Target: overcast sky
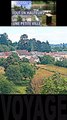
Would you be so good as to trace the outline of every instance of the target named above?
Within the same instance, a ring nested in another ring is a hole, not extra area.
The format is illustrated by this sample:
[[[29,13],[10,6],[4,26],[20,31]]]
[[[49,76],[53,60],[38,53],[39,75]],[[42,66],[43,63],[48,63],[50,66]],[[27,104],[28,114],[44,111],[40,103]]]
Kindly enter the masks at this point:
[[[14,27],[10,26],[12,27],[0,27],[0,34],[7,33],[10,40],[12,40],[12,42],[18,41],[16,42],[18,42],[20,38],[21,35],[26,34],[27,34],[29,39],[34,38],[36,38],[36,40],[44,41],[44,43],[47,39],[48,40],[50,44],[56,44],[63,43],[67,43],[67,27],[31,27],[33,26],[29,27],[20,27],[14,26],[16,27],[12,26]]]

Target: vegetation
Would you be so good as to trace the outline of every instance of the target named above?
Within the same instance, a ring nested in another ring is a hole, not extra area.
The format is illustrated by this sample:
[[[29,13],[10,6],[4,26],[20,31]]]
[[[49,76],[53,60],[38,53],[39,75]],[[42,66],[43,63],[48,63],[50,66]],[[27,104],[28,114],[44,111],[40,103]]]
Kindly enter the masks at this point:
[[[29,59],[28,59],[24,57],[23,56],[22,62],[28,62],[29,64]]]
[[[6,94],[15,93],[16,91],[16,90],[15,86],[13,82],[8,80],[4,75],[0,75],[0,93],[2,94]]]
[[[20,7],[18,6],[14,6],[14,10],[17,11],[21,10],[20,9]]]
[[[5,59],[4,58],[0,58],[0,92],[2,94],[13,94],[11,93],[17,94],[15,93],[22,94],[34,94],[32,93],[39,94],[37,93],[46,94],[67,94],[67,60],[65,59],[57,61],[52,57],[48,55],[44,55],[43,57],[39,57],[40,61],[40,63],[38,64],[31,64],[27,58],[23,58],[22,61],[14,51],[10,56]],[[64,51],[65,50],[67,49],[67,45],[63,43],[62,45],[55,46],[51,46],[48,41],[44,42],[39,42],[41,41],[34,39],[36,38],[28,39],[28,35],[24,34],[25,35],[21,35],[19,42],[12,43],[11,40],[8,39],[8,35],[5,33],[0,35],[0,51],[9,51],[15,49],[25,49],[29,51],[36,51],[45,52],[49,52],[53,50],[57,49],[57,51],[61,51],[61,47]]]
[[[57,61],[56,60],[55,65],[63,67],[66,67],[67,69],[67,59],[65,59],[61,61]]]
[[[41,65],[42,64],[54,64],[55,59],[52,57],[48,55],[44,55],[43,57],[39,57]]]
[[[26,34],[24,34],[20,36],[20,40],[17,42],[12,43],[12,42],[8,37],[7,33],[2,33],[4,34],[0,34],[0,52],[13,51],[19,49],[23,50],[24,49],[30,51],[34,50],[33,51],[48,52],[53,51],[51,52],[55,52],[59,51],[57,52],[63,51],[67,51],[67,44],[66,44],[62,43],[64,44],[50,45],[48,41],[49,40],[44,40],[47,42],[42,42],[39,40],[34,39],[36,38],[28,39],[28,35]],[[24,38],[24,35],[27,36],[25,40]],[[55,18],[55,15],[54,16]]]
[[[64,78],[60,76],[61,75],[57,73],[52,76],[48,78],[44,79],[44,85],[41,93],[44,94],[67,94],[67,78]]]
[[[40,62],[38,63],[43,64],[51,64],[62,67],[66,67],[67,69],[67,59],[59,60],[55,61],[55,58],[48,55],[44,55],[43,57],[39,57]]]
[[[10,65],[9,64],[9,68],[8,66],[5,72],[4,70],[5,69],[1,67],[0,72],[0,93],[9,94],[9,93],[12,94],[10,93],[27,94],[25,93],[29,94],[33,93],[38,94],[38,93],[45,94],[66,94],[67,92],[67,68],[60,67],[51,65],[40,65],[42,64],[36,65],[36,73],[34,72],[34,76],[29,78],[29,72],[28,72],[30,68],[29,69],[29,64],[34,71],[35,71],[35,70],[33,67],[35,67],[30,65],[32,64],[28,63],[21,62],[23,63],[21,63],[16,63],[13,65],[14,64]],[[20,68],[19,66],[19,64],[22,64],[22,67]],[[19,72],[19,68],[20,69],[22,70],[23,71]],[[24,69],[24,71],[23,69],[25,65],[26,69]],[[22,77],[20,76],[22,75],[23,75],[24,75],[25,76],[24,77],[22,76]],[[26,65],[27,67],[27,63],[28,65],[28,70],[27,68]],[[27,73],[26,75],[22,72]],[[22,74],[21,75],[20,75],[20,73],[22,73]],[[20,77],[22,78],[20,79]],[[6,73],[8,74],[5,74]]]
[[[20,16],[17,17],[17,22],[22,22],[22,17]]]
[[[26,49],[24,50],[33,51],[31,50],[36,51],[47,52],[51,51],[51,47],[48,41],[44,42],[39,42],[41,41],[34,39],[36,38],[28,39],[28,35],[24,34],[20,36],[20,39],[18,43],[16,42],[12,43],[12,41],[8,39],[8,35],[5,33],[0,35],[1,36],[0,39],[0,51],[2,52],[9,51],[13,51],[17,49],[22,49],[20,50]],[[24,38],[25,37],[27,38]]]
[[[32,84],[33,92],[36,94],[41,94],[39,93],[44,94],[54,94],[52,93],[56,94],[55,93],[54,91],[50,93],[50,90],[52,90],[52,88],[49,88],[50,82],[51,84],[52,86],[53,83],[53,79],[51,82],[50,80],[52,79],[50,78],[54,78],[51,76],[55,75],[58,77],[56,78],[59,83],[59,79],[57,78],[61,78],[60,79],[61,84],[63,80],[64,82],[67,78],[67,68],[60,67],[53,65],[47,65],[49,64],[45,65],[38,64],[37,66],[36,64],[37,68],[36,74],[35,74],[33,79],[32,80]],[[45,88],[45,84],[47,84],[47,88],[48,89],[44,90]],[[58,90],[56,93],[57,94],[59,94]],[[67,86],[67,84],[65,85],[62,87]],[[62,93],[63,91],[63,89],[61,88]],[[65,93],[67,93],[66,90]],[[55,87],[55,82],[54,85]],[[55,89],[56,91],[56,86]],[[65,88],[66,89],[67,91],[67,88]],[[61,92],[60,94],[62,94]],[[60,86],[60,83],[59,84]],[[48,92],[45,92],[46,91]]]

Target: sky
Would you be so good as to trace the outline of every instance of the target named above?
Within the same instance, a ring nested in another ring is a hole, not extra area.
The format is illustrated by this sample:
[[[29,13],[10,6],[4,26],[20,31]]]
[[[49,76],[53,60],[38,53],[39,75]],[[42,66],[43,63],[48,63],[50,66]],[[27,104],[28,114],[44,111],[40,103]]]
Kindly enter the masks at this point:
[[[22,6],[30,9],[31,7],[31,1],[11,1],[11,5],[13,8],[14,5],[21,6],[22,4]]]
[[[17,41],[17,43],[20,39],[20,36],[24,34],[27,34],[29,39],[34,38],[36,38],[36,40],[40,40],[41,42],[45,41],[44,42],[47,40],[48,40],[50,44],[54,44],[67,43],[67,27],[38,27],[40,26],[36,27],[32,27],[34,26],[28,27],[29,26],[25,27],[27,26],[23,27],[16,26],[13,26],[9,27],[0,27],[0,34],[7,33],[8,34],[8,38],[13,42]]]

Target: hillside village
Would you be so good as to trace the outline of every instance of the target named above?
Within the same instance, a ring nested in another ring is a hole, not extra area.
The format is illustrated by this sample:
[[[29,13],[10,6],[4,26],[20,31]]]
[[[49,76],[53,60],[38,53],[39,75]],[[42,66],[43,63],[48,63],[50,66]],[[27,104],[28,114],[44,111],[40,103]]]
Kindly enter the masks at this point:
[[[35,34],[32,39],[31,35],[29,38],[27,34],[22,34],[25,33],[20,29],[18,29],[18,32],[21,30],[21,34],[18,33],[16,32],[16,35],[17,35],[19,34],[18,38],[15,36],[14,40],[12,37],[14,37],[15,33],[14,34],[15,30],[12,30],[13,34],[12,35],[9,37],[7,33],[3,33],[3,35],[1,31],[0,38],[0,93],[5,94],[67,94],[67,43],[63,43],[66,41],[63,39],[64,41],[58,43],[58,39],[56,39],[57,40],[55,44],[54,43],[50,44],[48,40],[52,39],[52,38],[45,38],[44,33],[40,38],[40,34],[37,30],[37,37]],[[31,34],[33,35],[31,28],[30,30]],[[42,41],[42,37],[44,36],[44,38]],[[13,40],[16,42],[12,42]],[[26,31],[28,29],[24,30]],[[54,41],[55,39],[53,38],[53,39]],[[43,31],[42,34],[44,31],[43,29]],[[52,34],[53,36],[53,31]],[[11,30],[9,31],[11,32]],[[38,37],[39,35],[39,39]],[[29,32],[29,29],[28,30]],[[61,38],[60,39],[61,41]]]
[[[30,61],[28,62],[35,63],[39,62],[39,57],[41,57],[45,55],[48,55],[55,58],[55,61],[59,60],[60,61],[65,60],[63,59],[67,59],[67,53],[59,52],[48,52],[50,53],[44,52],[32,51],[28,52],[27,50],[16,50],[16,51],[2,52],[0,52],[0,58],[5,58],[5,59],[10,56],[13,52],[16,53],[18,54],[16,55],[18,55],[20,59],[26,58]]]

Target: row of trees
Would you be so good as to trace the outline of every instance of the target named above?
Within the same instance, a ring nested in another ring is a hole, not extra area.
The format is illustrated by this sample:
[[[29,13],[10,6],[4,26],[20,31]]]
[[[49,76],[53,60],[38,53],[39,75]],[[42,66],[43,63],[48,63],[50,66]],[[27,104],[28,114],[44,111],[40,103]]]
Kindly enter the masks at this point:
[[[54,51],[55,52],[59,51],[57,52],[63,51],[67,51],[67,44],[62,43],[64,44],[52,45],[50,45],[48,41],[44,42],[42,42],[39,40],[34,39],[36,38],[28,39],[28,35],[26,34],[21,35],[19,41],[17,42],[12,43],[12,42],[8,37],[7,33],[3,33],[5,34],[0,34],[0,52],[13,51],[17,49],[21,50],[19,49],[23,50],[24,49],[30,51],[37,51],[44,52],[48,52],[52,51],[53,52]],[[18,19],[20,19],[19,17]]]
[[[38,40],[37,40],[34,38],[29,40],[28,37],[26,42],[23,38],[23,35],[22,38],[19,40],[17,49],[25,49],[29,51],[34,51],[47,52],[51,51],[51,47],[48,41],[44,42],[42,42]]]
[[[19,42],[16,42],[12,43],[11,39],[10,41],[7,34],[5,33],[3,34],[1,34],[0,37],[0,52],[5,51],[12,51],[16,49],[20,49],[23,50],[24,49],[30,51],[36,51],[47,52],[51,51],[51,47],[48,41],[44,42],[42,42],[38,40],[34,39],[36,38],[28,39],[28,35],[26,34],[21,35],[20,38]]]
[[[60,51],[58,52],[67,51],[67,44],[62,43],[64,44],[52,45],[51,46],[51,50],[55,52]]]
[[[40,62],[38,63],[43,64],[51,64],[56,65],[62,67],[66,67],[67,69],[67,59],[63,59],[62,61],[60,60],[55,61],[55,58],[48,55],[44,55],[43,57],[39,57]]]

